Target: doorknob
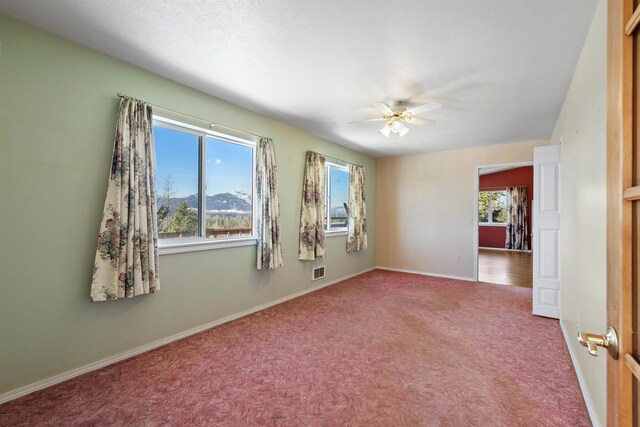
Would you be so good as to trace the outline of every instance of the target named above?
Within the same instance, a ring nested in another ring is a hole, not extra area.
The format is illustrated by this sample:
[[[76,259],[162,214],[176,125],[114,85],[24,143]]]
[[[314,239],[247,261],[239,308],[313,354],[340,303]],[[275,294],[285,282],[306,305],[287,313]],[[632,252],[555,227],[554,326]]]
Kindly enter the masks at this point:
[[[585,332],[579,332],[578,336],[578,340],[581,345],[588,348],[589,354],[596,356],[598,355],[598,346],[606,348],[610,356],[614,359],[618,359],[618,340],[616,331],[613,327],[609,327],[606,334],[602,335]]]

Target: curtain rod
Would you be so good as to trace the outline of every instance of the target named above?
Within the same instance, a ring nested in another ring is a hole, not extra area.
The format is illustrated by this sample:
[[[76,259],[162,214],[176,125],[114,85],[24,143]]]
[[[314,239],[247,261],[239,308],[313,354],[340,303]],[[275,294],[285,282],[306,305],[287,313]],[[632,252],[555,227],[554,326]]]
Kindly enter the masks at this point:
[[[193,116],[173,110],[168,108],[153,104],[149,102],[120,93],[117,93],[117,96],[121,98],[131,99],[132,100],[142,102],[151,106],[156,109],[160,109],[173,114],[185,117],[202,122],[208,124],[210,128],[217,127],[232,131],[237,132],[244,134],[253,136],[258,138],[262,138],[263,136],[219,124],[212,121]]]
[[[321,153],[317,153],[325,157],[326,160],[337,162],[341,162],[346,164],[356,166],[365,168],[364,167],[364,166],[350,162],[346,161],[333,157],[325,155]]]

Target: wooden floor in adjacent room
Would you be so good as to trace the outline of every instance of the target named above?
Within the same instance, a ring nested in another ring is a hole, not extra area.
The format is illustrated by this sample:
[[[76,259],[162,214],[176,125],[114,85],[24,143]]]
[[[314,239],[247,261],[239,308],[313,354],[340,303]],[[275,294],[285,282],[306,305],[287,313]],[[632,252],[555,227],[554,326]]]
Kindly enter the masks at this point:
[[[519,252],[495,250],[483,249],[479,250],[479,271],[478,280],[483,282],[524,287],[532,287],[532,252]]]

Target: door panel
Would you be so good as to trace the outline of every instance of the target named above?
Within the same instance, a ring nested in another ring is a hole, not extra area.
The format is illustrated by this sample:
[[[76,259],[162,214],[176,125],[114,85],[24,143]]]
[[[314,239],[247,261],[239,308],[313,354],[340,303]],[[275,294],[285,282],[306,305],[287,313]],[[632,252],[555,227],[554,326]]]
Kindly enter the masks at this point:
[[[540,279],[545,280],[558,281],[559,279],[557,262],[558,262],[559,253],[558,248],[558,238],[559,230],[539,230],[541,255],[540,264]]]
[[[533,314],[555,318],[559,318],[560,312],[560,217],[560,146],[555,144],[550,146],[538,147],[534,148],[534,186],[533,225]]]
[[[548,289],[540,289],[540,306],[547,307],[551,309],[559,304],[559,295],[556,290]]]
[[[540,164],[540,183],[545,190],[539,193],[542,198],[541,201],[540,211],[546,213],[552,213],[559,212],[559,205],[558,188],[557,184],[559,181],[558,165],[554,163],[549,164]]]

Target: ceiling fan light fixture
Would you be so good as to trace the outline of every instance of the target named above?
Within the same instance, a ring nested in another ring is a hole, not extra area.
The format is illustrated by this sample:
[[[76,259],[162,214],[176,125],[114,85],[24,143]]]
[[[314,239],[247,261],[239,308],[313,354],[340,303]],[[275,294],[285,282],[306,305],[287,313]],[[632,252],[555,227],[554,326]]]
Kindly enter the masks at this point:
[[[401,136],[405,135],[409,130],[409,128],[404,124],[402,120],[396,120],[392,125],[392,132]]]
[[[389,139],[391,134],[398,135],[397,141],[408,133],[410,129],[407,125],[419,124],[430,125],[436,123],[435,121],[418,117],[416,115],[441,108],[442,106],[438,101],[431,101],[425,104],[411,108],[407,108],[402,101],[397,101],[390,106],[383,102],[374,103],[373,106],[380,110],[384,114],[380,117],[362,121],[364,122],[385,121],[384,126],[378,132]],[[357,122],[349,122],[352,124]]]
[[[394,120],[391,125],[391,129],[394,133],[398,133],[404,129],[402,128],[406,129],[406,128],[402,123],[400,120]]]

